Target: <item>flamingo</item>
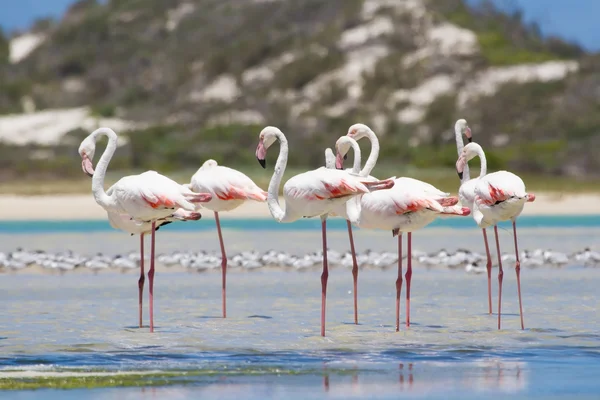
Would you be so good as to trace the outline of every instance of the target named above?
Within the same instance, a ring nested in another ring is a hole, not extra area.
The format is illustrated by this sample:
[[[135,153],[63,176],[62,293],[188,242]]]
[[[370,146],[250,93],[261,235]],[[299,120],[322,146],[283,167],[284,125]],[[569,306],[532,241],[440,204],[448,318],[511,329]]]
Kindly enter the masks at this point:
[[[149,223],[151,234],[151,265],[148,272],[149,286],[150,332],[154,332],[153,303],[154,269],[155,257],[155,235],[157,222],[173,215],[175,210],[179,208],[189,212],[195,212],[195,204],[210,201],[212,195],[204,193],[195,193],[174,181],[154,171],[148,171],[138,175],[125,176],[114,184],[107,193],[104,189],[104,181],[108,165],[117,147],[117,134],[109,128],[99,128],[83,140],[78,151],[82,159],[82,168],[85,173],[92,176],[92,191],[96,202],[108,212],[130,216],[138,224]],[[102,135],[108,137],[108,144],[98,163],[95,172],[92,162],[94,156],[97,138]]]
[[[138,282],[139,325],[141,329],[143,325],[143,290],[145,281],[144,262],[144,235],[151,232],[151,223],[144,222],[140,224],[139,222],[133,221],[131,217],[125,214],[120,214],[115,212],[107,211],[107,216],[110,224],[114,229],[121,230],[130,234],[131,236],[136,235],[140,235],[140,276]],[[200,220],[202,214],[195,212],[190,212],[183,209],[179,209],[170,216],[156,221],[156,230],[159,230],[159,227],[170,223],[174,221]],[[93,167],[90,167],[90,170],[85,172],[93,177]],[[112,195],[113,187],[107,189],[107,194]]]
[[[436,188],[432,185],[412,178],[396,178],[393,188],[363,195],[360,199],[353,199],[347,203],[347,217],[350,222],[358,227],[370,229],[386,229],[392,231],[393,236],[398,236],[398,277],[396,281],[396,331],[399,331],[399,316],[400,298],[402,283],[402,232],[407,232],[407,245],[408,249],[406,278],[406,326],[410,327],[410,290],[412,274],[412,232],[428,225],[441,215],[456,215],[465,216],[470,214],[469,208],[456,206],[458,198],[452,197]],[[351,139],[356,159],[358,145],[355,141],[367,136],[372,144],[371,153],[360,174],[364,176],[369,174],[377,161],[379,146],[378,140],[374,132],[364,124],[356,124],[350,127],[347,137]],[[338,153],[336,160],[341,163],[345,154]],[[338,151],[345,149],[338,146]]]
[[[220,243],[221,253],[222,285],[222,308],[223,318],[226,318],[226,282],[227,260],[222,234],[219,217],[219,212],[226,211],[230,211],[238,207],[248,200],[263,202],[267,200],[267,194],[246,175],[239,171],[223,166],[219,166],[215,160],[210,159],[205,162],[191,178],[191,183],[189,186],[192,191],[199,193],[210,193],[213,198],[202,206],[213,211]]]
[[[498,256],[499,272],[498,276],[499,286],[498,315],[498,330],[501,326],[501,307],[503,272],[501,254],[498,237],[497,222],[511,220],[513,228],[516,263],[515,267],[517,282],[521,328],[524,329],[520,281],[520,266],[516,225],[516,219],[521,213],[526,202],[532,202],[536,199],[534,193],[527,193],[522,179],[513,173],[506,171],[499,171],[487,175],[487,164],[485,154],[479,143],[471,142],[464,147],[456,163],[456,167],[459,177],[464,171],[465,167],[472,158],[479,156],[481,164],[480,174],[474,185],[473,217],[480,228],[484,229],[493,225]]]
[[[289,149],[287,139],[281,130],[272,126],[267,126],[260,132],[258,145],[256,151],[256,156],[263,169],[267,165],[265,160],[268,148],[279,139],[280,145],[280,150],[271,180],[268,188],[267,203],[271,214],[276,221],[284,223],[293,222],[304,217],[320,217],[322,227],[323,271],[321,276],[322,292],[321,323],[321,336],[325,336],[325,316],[326,294],[328,275],[326,229],[326,221],[328,213],[338,204],[343,204],[350,198],[375,190],[385,189],[393,186],[393,179],[381,181],[369,182],[357,176],[347,172],[323,167],[296,175],[289,179],[284,185],[283,194],[285,201],[285,211],[281,207],[278,200],[279,188],[287,163]]]
[[[336,153],[340,156],[336,158],[333,154],[329,155],[327,150],[332,151],[329,149],[326,150],[326,168],[332,168],[343,169],[343,162],[345,159],[345,155],[352,146],[355,156],[352,169],[345,170],[363,176],[361,173],[361,158],[360,147],[355,144],[354,140],[345,136],[341,136],[336,142]],[[353,287],[354,323],[358,325],[358,298],[357,294],[358,284],[358,265],[353,237],[352,223],[348,219],[345,204],[340,204],[329,214],[333,216],[341,216],[346,219],[352,265]],[[370,181],[376,181],[377,179],[369,175],[364,178]]]
[[[479,177],[470,179],[469,166],[465,165],[462,173],[459,173],[459,177],[461,184],[458,193],[459,199],[461,204],[472,209],[475,198],[475,189]],[[458,156],[460,156],[464,147],[463,134],[467,137],[468,142],[471,143],[472,139],[471,131],[465,119],[459,119],[455,124],[455,134]],[[486,264],[488,284],[488,311],[491,316],[492,313],[491,277],[492,262],[487,237],[486,228],[482,228],[482,232],[487,259]]]

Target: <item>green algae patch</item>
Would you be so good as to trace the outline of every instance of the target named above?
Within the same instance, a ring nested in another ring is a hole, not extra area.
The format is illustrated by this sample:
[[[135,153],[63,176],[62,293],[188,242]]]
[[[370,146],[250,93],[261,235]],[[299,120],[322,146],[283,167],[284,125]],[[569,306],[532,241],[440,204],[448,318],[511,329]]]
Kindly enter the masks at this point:
[[[183,385],[197,384],[205,378],[210,380],[215,377],[246,377],[266,375],[279,376],[304,375],[326,375],[330,374],[345,375],[356,373],[355,369],[334,369],[325,371],[318,369],[295,370],[272,367],[259,368],[213,369],[190,371],[151,372],[140,371],[136,372],[78,371],[44,372],[4,371],[0,376],[0,390],[68,389],[127,387],[141,387]]]
[[[129,374],[125,373],[123,374],[95,375],[89,375],[63,374],[66,376],[45,376],[30,378],[32,377],[9,377],[11,378],[0,377],[0,390],[22,390],[45,389],[69,389],[92,388],[131,387],[163,386],[174,385],[184,385],[194,382],[197,374],[191,373],[157,373],[139,374],[141,373]]]

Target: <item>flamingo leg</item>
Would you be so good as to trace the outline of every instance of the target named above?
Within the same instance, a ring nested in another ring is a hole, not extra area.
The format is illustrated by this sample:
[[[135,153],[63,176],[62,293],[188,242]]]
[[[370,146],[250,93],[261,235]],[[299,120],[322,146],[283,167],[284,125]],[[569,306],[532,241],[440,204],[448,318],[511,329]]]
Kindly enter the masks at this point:
[[[326,228],[326,216],[321,217],[322,221],[322,231],[323,253],[323,271],[321,276],[322,292],[321,322],[321,336],[325,337],[325,325],[326,303],[326,296],[328,276],[329,276],[327,258],[327,251]]]
[[[220,245],[222,257],[221,265],[222,271],[222,308],[223,318],[226,318],[226,284],[227,262],[227,258],[224,245],[218,212],[216,210],[214,213]]]
[[[408,251],[407,256],[407,270],[405,275],[406,283],[406,323],[407,329],[410,325],[410,290],[412,274],[412,233],[408,231],[407,240],[407,247]]]
[[[139,295],[139,327],[142,328],[142,324],[143,318],[142,319],[143,301],[143,290],[145,281],[144,264],[144,233],[140,233],[140,256],[141,254],[140,263],[140,276],[138,281]]]
[[[153,289],[154,285],[155,263],[155,240],[156,224],[153,220],[152,225],[151,245],[150,268],[148,272],[149,284],[149,301],[150,323],[150,333],[154,332],[153,306]]]
[[[398,276],[396,282],[396,332],[400,331],[399,330],[400,320],[400,298],[403,278],[402,277],[402,235],[400,232],[398,235]]]
[[[498,312],[498,329],[502,328],[501,327],[501,304],[502,292],[503,270],[502,266],[501,253],[499,244],[499,240],[497,226],[495,224],[494,229],[495,237],[497,252],[499,268],[498,279],[499,285],[499,289]]]
[[[486,264],[488,283],[488,304],[489,306],[488,311],[491,316],[492,312],[492,307],[491,284],[491,271],[492,265],[491,256],[488,243],[486,230],[484,227],[482,230],[484,241],[486,253],[487,260]]]
[[[347,226],[352,258],[353,266],[352,270],[353,280],[353,285],[354,307],[354,323],[358,325],[358,313],[357,290],[358,267],[355,250],[351,221],[347,220]]]
[[[516,222],[514,219],[513,222],[514,242],[515,248],[516,264],[515,269],[516,273],[517,283],[519,302],[520,317],[521,321],[521,327],[524,331],[524,323],[522,307],[521,289],[520,280],[520,264],[518,247],[518,243],[516,227]]]

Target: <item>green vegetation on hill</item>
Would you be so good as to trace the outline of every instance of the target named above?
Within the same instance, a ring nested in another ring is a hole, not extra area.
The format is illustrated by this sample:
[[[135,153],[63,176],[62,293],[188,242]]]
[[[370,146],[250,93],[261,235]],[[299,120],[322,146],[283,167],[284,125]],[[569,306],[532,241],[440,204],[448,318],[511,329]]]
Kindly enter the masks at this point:
[[[154,169],[170,173],[194,170],[207,158],[252,170],[257,135],[263,125],[277,125],[287,134],[291,144],[290,165],[298,168],[322,166],[324,147],[331,147],[353,122],[363,122],[375,128],[382,141],[381,163],[420,175],[435,171],[442,181],[452,174],[455,160],[453,125],[456,119],[466,117],[476,140],[484,146],[492,169],[507,168],[523,174],[592,177],[600,171],[600,159],[595,155],[600,139],[600,58],[558,38],[544,38],[535,25],[525,23],[519,11],[503,12],[488,3],[472,8],[465,0],[424,0],[425,14],[408,10],[400,3],[368,11],[363,0],[315,0],[262,2],[231,0],[80,0],[57,22],[41,21],[32,28],[48,38],[25,59],[16,65],[7,64],[8,41],[0,33],[0,114],[20,112],[23,95],[31,97],[39,109],[89,105],[94,117],[118,117],[141,122],[148,128],[120,133],[129,143],[119,149],[110,169],[135,170]],[[36,180],[59,176],[68,180],[81,174],[76,148],[87,132],[70,132],[58,146],[29,145],[22,147],[0,144],[0,178],[7,181],[21,176]],[[471,93],[465,100],[460,94],[487,69],[552,60],[574,60],[580,67],[562,79],[546,82],[504,83],[492,94]],[[428,40],[429,29],[447,22],[475,32],[478,48],[472,53],[453,54],[437,50]],[[400,114],[416,106],[397,92],[411,93],[433,77],[451,77],[454,87],[421,106],[420,117],[410,120]],[[234,95],[210,99],[204,94],[217,80],[235,84]],[[364,35],[387,23],[379,34]],[[241,119],[245,111],[260,118]],[[353,70],[369,64],[353,76]]]

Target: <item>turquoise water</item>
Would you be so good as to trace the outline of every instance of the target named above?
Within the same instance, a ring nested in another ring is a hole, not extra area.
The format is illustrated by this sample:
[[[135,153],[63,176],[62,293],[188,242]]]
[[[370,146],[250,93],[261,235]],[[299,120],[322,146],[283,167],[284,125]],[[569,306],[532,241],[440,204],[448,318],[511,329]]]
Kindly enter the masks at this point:
[[[0,233],[19,234],[48,233],[104,232],[114,231],[106,220],[91,220],[53,221],[0,221]],[[320,222],[319,218],[304,219],[288,224],[279,223],[269,218],[222,218],[221,223],[224,229],[264,231],[300,231],[320,229]],[[578,215],[576,216],[521,216],[518,220],[518,228],[579,228],[600,227],[600,215]],[[201,221],[197,222],[175,223],[161,227],[161,231],[182,232],[213,230],[215,225],[210,221]],[[436,220],[425,229],[440,228],[465,229],[472,229],[476,226],[471,218],[448,218]],[[346,222],[339,218],[332,218],[327,221],[330,230],[346,230]],[[510,222],[505,222],[498,225],[504,228],[510,228]]]

